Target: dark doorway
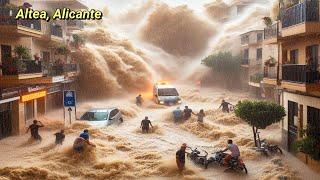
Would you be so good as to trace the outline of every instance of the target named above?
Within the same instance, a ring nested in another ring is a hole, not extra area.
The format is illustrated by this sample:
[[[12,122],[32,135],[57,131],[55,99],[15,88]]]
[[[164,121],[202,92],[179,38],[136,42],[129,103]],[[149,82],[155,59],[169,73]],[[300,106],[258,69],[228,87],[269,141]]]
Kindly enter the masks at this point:
[[[288,101],[288,151],[290,152],[294,152],[294,149],[293,144],[297,139],[298,131],[298,127],[295,125],[298,123],[295,123],[295,117],[298,117],[298,103],[290,101]]]
[[[10,102],[8,103],[0,104],[0,139],[6,138],[7,137],[11,135],[12,131],[12,103]]]
[[[308,106],[307,109],[307,122],[308,126],[309,126],[312,128],[312,132],[309,132],[313,134],[309,134],[307,135],[311,135],[318,138],[319,140],[320,138],[320,109],[319,109],[312,107]]]
[[[317,45],[313,45],[311,46],[307,46],[306,51],[306,56],[307,64],[311,66],[312,70],[316,71],[318,67],[318,52],[319,46]]]

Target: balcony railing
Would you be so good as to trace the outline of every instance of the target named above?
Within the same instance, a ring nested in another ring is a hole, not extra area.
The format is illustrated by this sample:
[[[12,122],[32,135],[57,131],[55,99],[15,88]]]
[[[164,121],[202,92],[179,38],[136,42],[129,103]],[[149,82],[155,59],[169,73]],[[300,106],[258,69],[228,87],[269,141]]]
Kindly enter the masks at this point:
[[[289,8],[284,10],[284,11],[282,14],[281,20],[282,22],[282,28],[290,27],[291,26],[305,22],[319,22],[319,1],[305,1],[301,3],[300,3]]]
[[[73,27],[77,27],[81,29],[85,28],[84,27],[84,22],[80,20],[68,20],[67,22],[67,26]]]
[[[276,79],[277,77],[277,67],[275,66],[271,67],[265,67],[264,72],[264,78]]]
[[[313,66],[304,65],[290,64],[286,65],[282,65],[282,80],[287,81],[298,83],[315,83],[319,81],[320,80],[319,73],[320,72],[313,70],[315,69],[311,67]]]
[[[279,34],[278,25],[278,23],[276,23],[274,24],[269,27],[264,28],[264,39],[266,39],[277,38]]]
[[[2,71],[3,71],[3,75],[12,75],[29,74],[42,73],[42,65],[41,61],[29,60],[17,60],[16,63],[14,63],[7,65],[3,65],[4,67]]]
[[[21,26],[35,30],[40,31],[41,31],[41,20],[16,20],[14,16],[16,15],[17,11],[16,9],[4,7],[0,7],[0,25],[12,25]]]
[[[48,74],[46,75],[51,76],[60,76],[65,74],[66,73],[73,72],[77,72],[79,71],[79,67],[78,64],[67,64],[63,65],[50,65],[48,68]]]
[[[62,39],[63,35],[61,26],[53,25],[51,25],[51,35],[58,36],[56,37],[61,37]]]
[[[249,65],[249,59],[247,58],[243,58],[241,61],[241,65]]]
[[[64,72],[68,72],[66,73],[71,72],[78,72],[79,70],[79,65],[77,64],[65,64],[64,67]]]

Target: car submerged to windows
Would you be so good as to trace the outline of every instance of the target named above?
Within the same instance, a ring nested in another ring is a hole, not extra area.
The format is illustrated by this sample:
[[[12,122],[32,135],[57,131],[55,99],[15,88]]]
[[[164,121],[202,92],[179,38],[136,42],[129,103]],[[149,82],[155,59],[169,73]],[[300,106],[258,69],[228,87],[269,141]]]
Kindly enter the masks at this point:
[[[115,108],[99,108],[101,109],[95,108],[97,109],[92,109],[86,112],[81,116],[80,121],[87,121],[90,123],[88,124],[97,125],[110,125],[115,123],[119,123],[118,124],[123,122],[123,118],[121,113],[119,109]]]
[[[168,84],[162,83],[158,84],[156,84],[154,85],[153,96],[154,99],[157,104],[170,105],[180,104],[181,103],[181,99],[177,90],[174,86]]]

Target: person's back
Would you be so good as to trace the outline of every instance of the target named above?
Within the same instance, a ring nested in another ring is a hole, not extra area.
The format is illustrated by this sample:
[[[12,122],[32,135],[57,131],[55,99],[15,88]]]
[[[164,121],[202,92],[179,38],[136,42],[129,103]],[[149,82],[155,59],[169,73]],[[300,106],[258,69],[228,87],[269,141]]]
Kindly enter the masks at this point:
[[[202,111],[201,111],[197,114],[198,120],[198,122],[203,122],[203,120],[205,116],[204,112]]]
[[[56,142],[54,143],[58,144],[62,144],[65,138],[65,136],[64,131],[60,131],[62,132],[55,133],[56,138]]]
[[[81,137],[77,137],[74,142],[73,147],[73,149],[77,151],[78,152],[82,152],[84,150],[84,146],[86,141],[85,139]]]
[[[151,123],[151,121],[147,119],[143,119],[142,122],[142,126],[148,128],[150,123]]]
[[[184,115],[186,119],[190,118],[192,113],[192,110],[188,108],[185,108],[184,111]]]
[[[231,156],[234,157],[239,157],[240,156],[240,152],[238,146],[235,144],[228,144],[228,147],[231,152]]]
[[[182,116],[182,111],[178,108],[173,111],[174,118],[175,120],[179,120]]]
[[[80,134],[80,137],[86,140],[89,140],[89,133],[85,131],[84,132]]]

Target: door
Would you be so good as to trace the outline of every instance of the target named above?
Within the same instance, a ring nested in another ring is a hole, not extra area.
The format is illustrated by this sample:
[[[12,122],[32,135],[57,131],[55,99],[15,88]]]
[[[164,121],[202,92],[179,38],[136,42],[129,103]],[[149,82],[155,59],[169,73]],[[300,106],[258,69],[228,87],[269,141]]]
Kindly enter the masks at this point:
[[[306,51],[306,58],[307,64],[311,66],[313,71],[316,71],[318,67],[318,52],[319,46],[317,45],[313,45],[311,46],[307,46]]]
[[[12,103],[10,102],[8,103],[0,104],[0,139],[2,139],[11,135],[12,131]]]
[[[308,136],[310,136],[310,135],[318,138],[319,140],[320,138],[320,109],[319,109],[312,107],[308,106],[307,109],[307,121],[308,127],[311,127],[312,132],[309,132]]]
[[[2,71],[4,75],[13,75],[14,72],[11,71],[11,69],[13,65],[11,53],[12,49],[11,51],[11,46],[7,45],[1,45],[1,59],[2,67],[3,67]]]
[[[293,143],[297,140],[298,132],[298,127],[296,126],[297,122],[294,122],[297,120],[298,114],[298,103],[290,101],[288,101],[288,151],[290,152],[294,152],[294,150]]]

